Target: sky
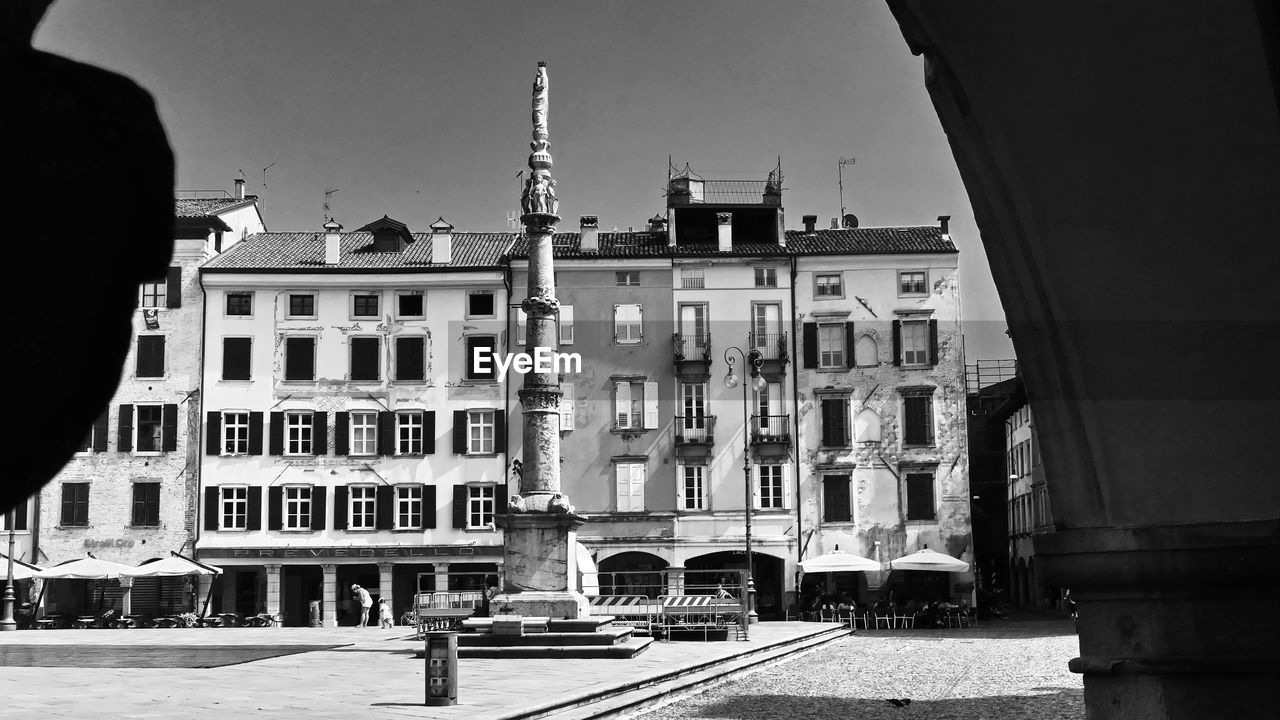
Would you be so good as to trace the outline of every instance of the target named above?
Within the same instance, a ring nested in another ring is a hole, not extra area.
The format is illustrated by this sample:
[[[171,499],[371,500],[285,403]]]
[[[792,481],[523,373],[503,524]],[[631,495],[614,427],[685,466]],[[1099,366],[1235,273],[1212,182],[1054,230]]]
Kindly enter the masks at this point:
[[[525,169],[531,140],[530,91],[538,60],[548,62],[551,148],[563,231],[576,230],[578,215],[598,215],[601,229],[640,227],[663,208],[668,159],[709,179],[761,178],[782,159],[787,227],[800,228],[802,215],[817,215],[822,228],[841,213],[836,161],[857,158],[843,169],[843,204],[865,226],[936,224],[938,215],[951,215],[950,234],[958,247],[967,360],[1014,357],[970,204],[923,80],[923,60],[911,54],[883,0],[758,0],[469,2],[242,0],[57,0],[36,33],[35,47],[128,75],[154,95],[177,159],[178,189],[228,191],[241,170],[249,192],[261,196],[268,230],[319,230],[328,189],[331,215],[351,230],[387,214],[421,233],[441,215],[460,231],[503,231],[519,206],[518,171]]]

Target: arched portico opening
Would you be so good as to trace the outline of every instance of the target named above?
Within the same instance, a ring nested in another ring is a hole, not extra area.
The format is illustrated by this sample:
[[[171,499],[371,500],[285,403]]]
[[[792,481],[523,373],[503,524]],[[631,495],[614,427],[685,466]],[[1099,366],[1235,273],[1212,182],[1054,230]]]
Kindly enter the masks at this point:
[[[600,595],[640,595],[655,598],[666,592],[666,584],[662,573],[668,566],[667,561],[653,554],[637,551],[626,551],[598,561]]]
[[[784,618],[786,597],[784,593],[785,560],[755,551],[752,556],[753,574],[756,591],[756,611],[761,620],[780,620]],[[745,551],[721,551],[686,559],[686,584],[690,586],[713,586],[723,581],[727,585],[736,583],[736,574],[724,571],[745,570],[747,566]]]

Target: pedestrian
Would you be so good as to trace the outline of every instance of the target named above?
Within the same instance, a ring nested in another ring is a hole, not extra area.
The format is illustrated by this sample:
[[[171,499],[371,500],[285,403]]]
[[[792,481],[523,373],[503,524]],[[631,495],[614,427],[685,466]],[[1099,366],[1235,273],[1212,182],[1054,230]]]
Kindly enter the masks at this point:
[[[367,626],[370,609],[372,605],[372,599],[367,590],[357,584],[352,584],[352,591],[356,598],[360,607],[360,619],[356,625],[358,627]]]
[[[380,627],[384,629],[390,629],[394,626],[391,606],[389,602],[386,598],[380,598],[379,604]]]

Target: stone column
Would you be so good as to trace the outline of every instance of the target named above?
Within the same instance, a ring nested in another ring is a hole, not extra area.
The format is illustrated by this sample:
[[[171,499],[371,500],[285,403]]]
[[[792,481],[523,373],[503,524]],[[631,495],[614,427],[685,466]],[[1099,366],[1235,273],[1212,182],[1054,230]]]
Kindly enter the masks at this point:
[[[684,594],[685,584],[684,567],[676,566],[669,566],[666,571],[667,576],[667,580],[665,592],[669,595],[680,595]]]
[[[338,627],[337,604],[338,592],[336,570],[336,564],[325,564],[321,566],[323,579],[322,594],[322,626],[327,627]]]
[[[445,562],[435,562],[433,568],[435,583],[435,592],[441,592],[449,590],[449,576],[448,578],[449,563]]]
[[[130,577],[121,577],[117,579],[122,590],[121,601],[121,617],[131,614],[131,596],[134,578]]]
[[[572,587],[576,577],[575,532],[586,519],[576,513],[561,492],[559,407],[562,394],[555,366],[543,371],[526,373],[519,395],[522,413],[523,454],[518,496],[509,506],[508,514],[496,519],[504,529],[504,592],[491,603],[495,613],[506,607],[522,615],[577,619],[586,615],[587,599]],[[548,81],[545,63],[540,62],[533,88],[533,149],[528,162],[531,172],[522,196],[522,221],[528,241],[529,262],[527,296],[521,304],[527,316],[527,352],[534,356],[536,350],[556,352],[558,345],[556,319],[560,305],[555,296],[552,237],[559,219],[547,129]]]
[[[282,566],[279,564],[265,564],[264,568],[266,575],[266,613],[274,615],[280,612],[281,598],[281,572]]]
[[[394,605],[393,588],[393,571],[394,565],[391,563],[378,563],[379,577],[379,594],[380,598],[385,598]],[[378,612],[376,606],[370,613]]]

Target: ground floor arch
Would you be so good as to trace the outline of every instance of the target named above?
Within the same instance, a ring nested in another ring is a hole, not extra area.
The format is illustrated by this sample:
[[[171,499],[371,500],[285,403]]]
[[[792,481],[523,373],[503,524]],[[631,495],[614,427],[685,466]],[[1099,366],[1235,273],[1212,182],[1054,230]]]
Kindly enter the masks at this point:
[[[786,594],[784,585],[786,561],[782,558],[755,551],[752,555],[752,572],[756,591],[755,609],[761,620],[780,620],[785,618]],[[713,552],[685,559],[685,581],[688,586],[714,586],[721,582],[732,584],[736,582],[730,571],[745,570],[747,566],[745,551],[734,550]]]

